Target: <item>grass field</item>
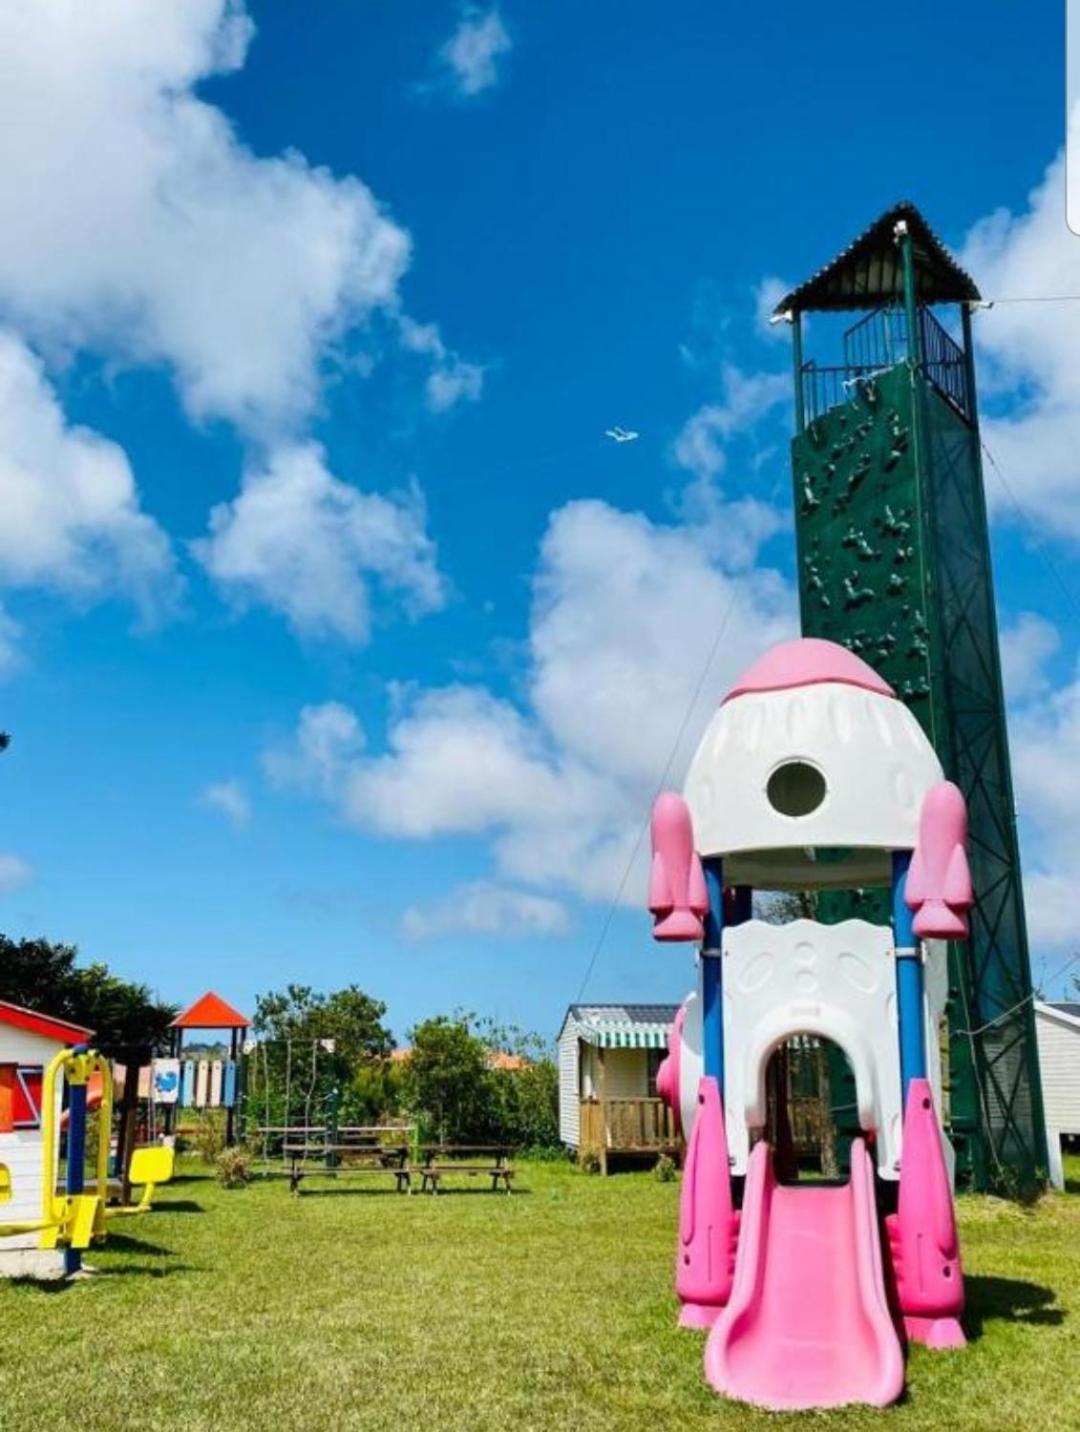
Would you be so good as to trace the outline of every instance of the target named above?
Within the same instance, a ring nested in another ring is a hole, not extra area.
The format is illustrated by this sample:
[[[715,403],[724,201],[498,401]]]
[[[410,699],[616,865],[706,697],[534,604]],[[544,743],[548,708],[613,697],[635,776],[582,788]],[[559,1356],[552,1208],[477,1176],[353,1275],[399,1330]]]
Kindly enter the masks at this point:
[[[962,1355],[912,1351],[905,1401],[890,1411],[772,1416],[721,1402],[701,1382],[702,1335],[677,1331],[671,1282],[677,1187],[638,1173],[600,1180],[563,1165],[523,1165],[514,1197],[479,1192],[405,1198],[356,1183],[292,1198],[279,1180],[228,1192],[195,1172],[162,1192],[158,1212],[124,1223],[92,1260],[101,1276],[53,1292],[25,1284],[0,1286],[0,1426],[7,1432],[281,1428],[286,1429],[697,1429],[806,1427],[928,1429],[1080,1428],[1080,1161],[1072,1161],[1070,1193],[1049,1196],[1032,1210],[973,1195],[959,1200],[972,1344]]]

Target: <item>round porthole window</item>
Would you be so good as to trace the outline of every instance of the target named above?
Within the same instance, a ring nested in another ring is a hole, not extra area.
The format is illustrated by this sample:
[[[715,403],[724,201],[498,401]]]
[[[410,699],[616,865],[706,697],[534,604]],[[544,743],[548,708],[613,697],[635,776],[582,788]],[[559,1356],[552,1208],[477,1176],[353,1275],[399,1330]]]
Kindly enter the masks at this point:
[[[824,800],[827,789],[824,777],[817,767],[807,762],[795,760],[784,763],[776,768],[769,777],[766,792],[770,804],[779,813],[789,817],[798,817],[808,815],[818,808]]]

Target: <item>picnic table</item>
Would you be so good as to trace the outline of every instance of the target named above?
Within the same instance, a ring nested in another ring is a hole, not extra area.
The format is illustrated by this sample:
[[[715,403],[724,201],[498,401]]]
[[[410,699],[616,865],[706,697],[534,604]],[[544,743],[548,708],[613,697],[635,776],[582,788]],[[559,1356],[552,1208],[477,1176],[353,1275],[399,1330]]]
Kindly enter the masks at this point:
[[[496,1192],[501,1184],[507,1194],[511,1193],[511,1183],[514,1173],[508,1162],[513,1150],[511,1146],[492,1144],[434,1144],[421,1146],[418,1150],[422,1192],[438,1193],[441,1181],[448,1174],[464,1174],[471,1177],[486,1176],[491,1178],[491,1191]]]
[[[355,1176],[389,1174],[393,1176],[398,1193],[411,1192],[411,1173],[408,1163],[409,1144],[405,1143],[383,1144],[350,1142],[286,1144],[283,1151],[289,1162],[289,1176],[290,1192],[299,1195],[301,1180],[315,1176],[335,1178]],[[320,1159],[322,1167],[311,1167],[307,1161],[313,1158]]]

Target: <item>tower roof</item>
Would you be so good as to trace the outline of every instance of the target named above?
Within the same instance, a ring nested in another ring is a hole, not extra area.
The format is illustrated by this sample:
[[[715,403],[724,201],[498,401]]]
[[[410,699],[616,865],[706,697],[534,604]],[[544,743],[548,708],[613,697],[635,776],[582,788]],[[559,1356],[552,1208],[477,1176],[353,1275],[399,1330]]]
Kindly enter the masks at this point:
[[[879,217],[857,238],[808,280],[791,291],[777,305],[773,313],[778,316],[793,312],[868,309],[903,298],[902,264],[894,233],[896,223],[905,220],[912,238],[918,301],[927,304],[979,301],[980,295],[976,285],[939,240],[914,204],[902,200]]]
[[[233,1029],[248,1028],[250,1020],[213,992],[207,992],[173,1020],[170,1027],[181,1029]]]

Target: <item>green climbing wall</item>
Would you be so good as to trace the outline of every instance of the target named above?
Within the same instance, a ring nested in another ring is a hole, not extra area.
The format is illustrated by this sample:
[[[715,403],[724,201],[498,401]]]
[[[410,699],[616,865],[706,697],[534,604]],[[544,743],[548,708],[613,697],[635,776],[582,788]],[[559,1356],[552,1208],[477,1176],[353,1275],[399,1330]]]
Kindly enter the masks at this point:
[[[969,943],[950,950],[949,1057],[951,1121],[960,1172],[978,1187],[1023,1185],[1037,1180],[1046,1160],[1026,939],[1004,717],[977,427],[906,361],[850,388],[850,400],[812,420],[792,443],[802,632],[839,642],[859,654],[886,678],[916,716],[970,806],[972,871],[977,900]],[[822,919],[836,919],[855,913],[887,922],[887,896],[877,891],[823,896]]]

